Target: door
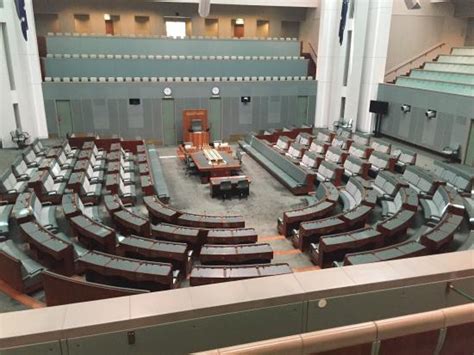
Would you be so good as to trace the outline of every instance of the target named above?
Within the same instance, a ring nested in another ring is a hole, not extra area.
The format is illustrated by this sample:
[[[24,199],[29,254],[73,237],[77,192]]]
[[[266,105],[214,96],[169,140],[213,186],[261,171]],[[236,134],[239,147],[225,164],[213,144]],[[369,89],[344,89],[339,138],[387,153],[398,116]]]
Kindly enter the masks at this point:
[[[465,164],[470,166],[474,166],[474,120],[471,120],[470,134],[469,135],[466,152],[465,163]]]
[[[209,102],[209,112],[210,134],[210,141],[220,140],[222,139],[221,126],[221,98],[211,98]]]
[[[163,131],[163,137],[164,145],[177,145],[176,138],[175,115],[175,108],[173,99],[162,99],[162,109]]]
[[[298,96],[297,101],[297,115],[295,125],[300,128],[303,124],[308,124],[309,117],[308,116],[308,97],[306,96]]]
[[[234,27],[234,37],[239,38],[244,37],[244,25],[242,24],[235,24]]]
[[[61,137],[66,137],[67,134],[73,133],[73,125],[71,109],[71,105],[69,100],[56,100],[56,107],[58,127],[58,135]]]
[[[105,20],[106,34],[110,35],[114,35],[114,22],[111,18],[111,20]]]

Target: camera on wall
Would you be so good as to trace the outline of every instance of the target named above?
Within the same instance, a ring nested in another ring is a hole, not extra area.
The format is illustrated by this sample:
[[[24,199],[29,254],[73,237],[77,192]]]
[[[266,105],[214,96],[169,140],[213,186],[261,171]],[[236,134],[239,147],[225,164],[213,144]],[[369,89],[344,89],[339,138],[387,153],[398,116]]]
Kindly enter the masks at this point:
[[[425,112],[425,116],[429,119],[432,119],[436,117],[437,112],[434,110],[428,110]]]
[[[411,106],[406,104],[402,104],[404,105],[401,105],[401,110],[403,113],[407,113],[411,111]]]

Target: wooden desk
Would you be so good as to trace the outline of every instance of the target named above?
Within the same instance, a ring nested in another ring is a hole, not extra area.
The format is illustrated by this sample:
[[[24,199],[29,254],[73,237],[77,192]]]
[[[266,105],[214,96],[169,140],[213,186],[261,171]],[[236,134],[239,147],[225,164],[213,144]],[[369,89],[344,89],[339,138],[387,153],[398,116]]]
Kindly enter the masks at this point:
[[[203,151],[199,151],[190,155],[195,164],[201,176],[201,182],[205,183],[209,182],[209,177],[216,177],[229,176],[233,173],[231,172],[240,170],[241,166],[240,162],[236,159],[233,158],[230,154],[223,152],[218,153],[222,159],[222,162],[213,163],[208,159]]]
[[[89,161],[91,159],[93,152],[90,148],[89,150],[81,150],[81,151],[78,156],[78,160],[81,161],[81,160],[85,160]],[[86,145],[87,143],[87,142],[83,144]]]
[[[95,134],[93,133],[73,133],[69,138],[69,143],[71,147],[81,149],[83,145],[83,143],[89,141],[93,141],[97,138]]]
[[[92,150],[94,148],[95,144],[95,142],[93,141],[86,141],[88,142],[84,142],[82,146],[82,150]]]
[[[144,175],[148,175],[150,174],[150,170],[149,167],[147,163],[140,163],[139,166],[139,175],[143,176]]]
[[[120,161],[116,161],[114,162],[109,162],[107,165],[107,173],[109,174],[114,173],[118,173],[120,169]]]
[[[53,158],[57,159],[60,155],[63,149],[60,147],[55,148],[53,147],[48,150],[46,154],[46,158]]]
[[[111,174],[107,174],[106,177],[105,185],[106,189],[112,193],[113,194],[117,194],[118,192],[120,180],[120,177],[118,173],[115,173]]]
[[[116,150],[116,151],[109,152],[107,155],[107,161],[111,162],[114,161],[120,161],[121,154],[120,150]]]
[[[150,175],[144,175],[140,176],[140,182],[143,193],[145,196],[149,196],[154,195],[155,191],[154,192],[154,187],[153,182]]]
[[[72,190],[77,193],[81,192],[80,191],[80,188],[83,182],[85,173],[83,172],[76,172],[72,173],[66,187]]]
[[[78,160],[75,165],[73,169],[73,172],[86,171],[90,163],[89,160]]]
[[[237,176],[215,177],[211,177],[209,181],[210,181],[210,189],[211,197],[215,197],[219,193],[220,187],[220,183],[223,181],[230,181],[233,189],[236,187],[239,181],[245,181],[245,180],[249,182],[249,184],[251,183],[251,179],[244,175],[239,175]]]
[[[121,147],[121,143],[119,142],[115,142],[110,145],[110,152],[120,151]]]
[[[112,218],[115,223],[122,231],[127,232],[131,232],[139,236],[148,237],[150,236],[150,221],[128,210],[124,209],[118,211],[113,214]]]
[[[39,171],[50,170],[53,166],[56,160],[57,159],[51,158],[46,158],[45,160],[44,158],[38,168]]]

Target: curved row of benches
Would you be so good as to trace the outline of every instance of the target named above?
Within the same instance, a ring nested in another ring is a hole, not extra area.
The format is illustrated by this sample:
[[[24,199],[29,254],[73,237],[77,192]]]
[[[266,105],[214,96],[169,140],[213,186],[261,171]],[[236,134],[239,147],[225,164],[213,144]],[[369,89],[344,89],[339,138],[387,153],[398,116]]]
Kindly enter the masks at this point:
[[[306,142],[311,141],[310,150],[306,151],[300,163],[310,168],[312,163],[316,168],[319,182],[317,202],[307,207],[285,212],[278,220],[279,231],[286,236],[291,236],[294,246],[304,251],[310,245],[310,259],[320,267],[331,266],[333,262],[344,260],[348,263],[359,263],[369,259],[375,261],[374,253],[381,260],[389,260],[393,258],[421,255],[445,250],[452,240],[455,232],[462,224],[466,202],[455,190],[427,171],[414,165],[417,154],[404,149],[392,148],[390,144],[373,139],[371,143],[355,134],[353,142],[349,135],[339,136],[333,132],[322,130],[316,136],[304,137]],[[324,192],[327,188],[328,180],[336,184],[340,180],[331,174],[337,174],[337,170],[342,170],[349,180],[345,187],[340,189],[338,193],[343,212],[334,216],[329,216],[335,209],[335,200],[332,205],[326,199]],[[420,204],[427,224],[417,240],[404,240],[407,230],[414,220]],[[449,167],[438,162],[438,174],[458,182],[458,189],[466,191],[474,179],[465,173],[458,179],[447,171]],[[377,199],[382,209],[382,220],[371,227],[363,227]],[[298,146],[298,142],[283,136],[273,148],[281,153]],[[372,196],[371,203],[360,203],[360,196],[362,190],[370,191]],[[365,172],[370,166],[375,173],[375,180],[369,181]],[[455,222],[434,225],[445,218]],[[395,169],[403,174],[395,174]],[[379,165],[376,160],[383,160]],[[360,185],[356,190],[353,185]],[[325,174],[325,169],[331,173]]]
[[[347,211],[334,216],[321,219],[304,222],[301,223],[298,230],[292,233],[291,239],[295,247],[303,251],[307,249],[310,244],[318,241],[320,236],[331,233],[346,231],[360,227],[364,225],[375,205],[376,201],[376,196],[373,190],[366,189],[360,180],[356,178],[351,178],[345,191],[348,195],[352,197],[354,201],[352,205],[348,206]]]

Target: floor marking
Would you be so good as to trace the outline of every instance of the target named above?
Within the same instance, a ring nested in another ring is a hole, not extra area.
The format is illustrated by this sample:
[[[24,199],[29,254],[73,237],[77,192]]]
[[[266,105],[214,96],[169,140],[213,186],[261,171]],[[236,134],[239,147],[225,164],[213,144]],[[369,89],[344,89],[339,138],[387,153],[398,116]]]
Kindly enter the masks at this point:
[[[175,155],[171,155],[169,156],[160,156],[160,159],[173,159],[178,157]]]
[[[292,271],[294,272],[298,272],[313,271],[322,269],[318,266],[308,266],[306,267],[302,267],[292,268]]]
[[[4,282],[4,281],[0,280],[0,292],[2,292],[9,296],[9,297],[26,306],[30,308],[43,308],[47,306],[44,303],[39,301],[34,298],[27,295],[19,292]]]
[[[259,237],[258,240],[260,242],[269,241],[284,240],[285,238],[284,236],[278,235],[279,236],[275,236]]]
[[[302,252],[298,249],[292,249],[288,250],[276,250],[274,251],[274,255],[290,255],[301,254]]]

